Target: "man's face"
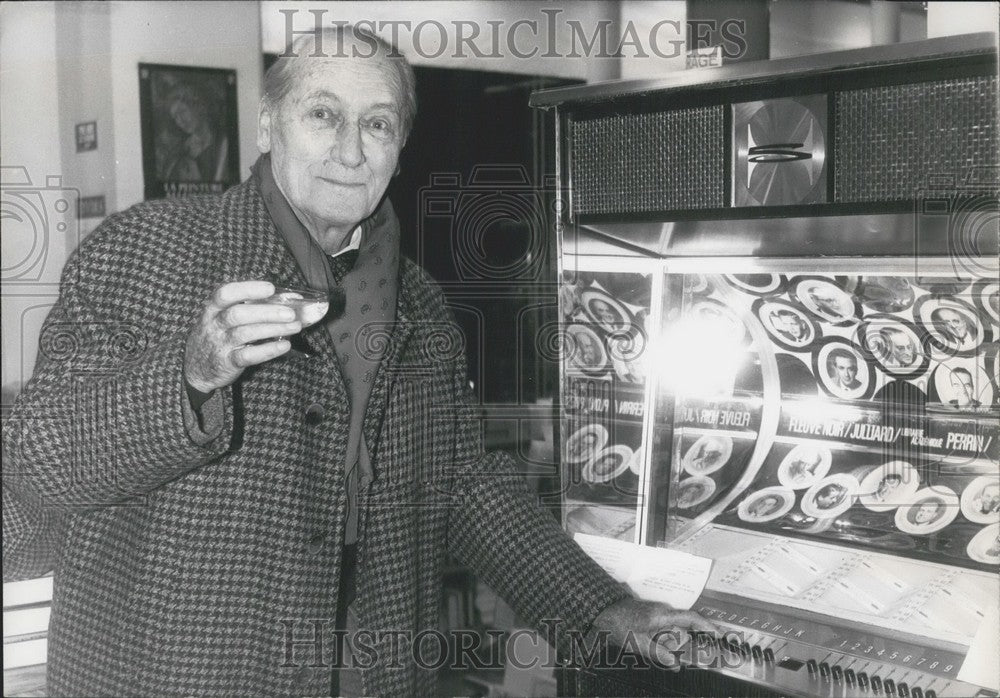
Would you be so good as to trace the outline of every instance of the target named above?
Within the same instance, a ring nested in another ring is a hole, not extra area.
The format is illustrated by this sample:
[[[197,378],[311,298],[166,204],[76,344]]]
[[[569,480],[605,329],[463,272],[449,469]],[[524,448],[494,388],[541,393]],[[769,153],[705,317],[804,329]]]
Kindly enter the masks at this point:
[[[919,524],[931,522],[937,518],[941,506],[936,502],[932,501],[921,504],[914,515],[914,522]]]
[[[778,316],[778,327],[796,339],[801,339],[804,334],[804,327],[796,316],[790,313],[786,313]]]
[[[591,307],[596,317],[600,323],[608,325],[614,325],[619,321],[616,315],[608,304],[599,300],[594,300],[591,305]]]
[[[890,335],[890,347],[893,355],[898,363],[904,365],[908,365],[914,362],[915,356],[915,351],[911,341],[906,335],[900,332],[896,332]]]
[[[754,514],[761,517],[769,515],[778,509],[779,503],[775,497],[766,497],[758,501],[754,508]]]
[[[702,467],[707,468],[715,465],[722,459],[724,452],[722,445],[715,441],[708,441],[705,445],[700,458],[697,460]]]
[[[598,362],[599,358],[598,352],[593,340],[589,336],[581,333],[578,337],[578,345],[580,349],[582,363],[587,366],[593,366]]]
[[[298,59],[290,91],[279,104],[262,106],[259,121],[258,146],[262,152],[270,151],[273,171],[280,189],[311,232],[331,230],[346,234],[375,210],[395,170],[404,139],[400,111],[401,97],[395,85],[394,69],[387,59],[378,56],[371,58],[338,57]]]
[[[830,290],[818,286],[809,292],[810,296],[819,311],[832,316],[838,316],[841,314],[839,300]]]
[[[1000,502],[1000,489],[996,486],[986,486],[977,498],[981,510],[985,513],[989,513],[995,510]]]
[[[951,374],[950,379],[951,385],[957,402],[959,406],[965,406],[970,404],[973,400],[974,392],[971,375],[968,375],[963,372],[956,371]]]
[[[793,462],[790,468],[791,471],[804,475],[812,474],[820,462],[821,458],[819,453],[804,453]]]
[[[966,321],[961,314],[945,307],[939,311],[939,316],[943,324],[951,332],[953,336],[960,340],[964,340],[968,333],[968,326]]]
[[[901,482],[901,478],[897,476],[888,476],[881,481],[877,490],[877,495],[881,498],[886,496],[897,488]]]
[[[679,498],[678,503],[682,506],[689,506],[699,499],[702,493],[702,489],[697,486],[689,486],[683,490]]]
[[[839,504],[842,499],[844,491],[841,487],[835,485],[831,485],[818,492],[815,500],[819,508],[824,509],[829,509]]]
[[[986,555],[991,557],[995,556],[1000,555],[1000,536],[998,536],[996,540],[986,552]]]
[[[848,386],[854,383],[857,373],[857,363],[853,358],[845,356],[837,356],[834,360],[834,371],[837,379],[841,386]]]
[[[610,455],[602,458],[594,465],[594,472],[601,476],[609,475],[617,469],[619,462],[615,455]]]

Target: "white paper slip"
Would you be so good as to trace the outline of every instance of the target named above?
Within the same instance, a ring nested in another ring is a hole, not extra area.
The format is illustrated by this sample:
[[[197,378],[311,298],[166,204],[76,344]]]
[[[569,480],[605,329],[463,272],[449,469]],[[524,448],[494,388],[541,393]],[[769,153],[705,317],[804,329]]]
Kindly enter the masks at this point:
[[[573,537],[583,550],[617,581],[625,583],[640,598],[664,603],[678,610],[688,610],[700,596],[707,582],[713,561],[708,558],[665,548],[656,548],[577,532]]]
[[[1000,653],[1000,608],[994,603],[987,611],[985,616],[980,623],[979,627],[957,677],[961,681],[981,686],[996,691],[1000,690],[1000,662],[996,661]]]

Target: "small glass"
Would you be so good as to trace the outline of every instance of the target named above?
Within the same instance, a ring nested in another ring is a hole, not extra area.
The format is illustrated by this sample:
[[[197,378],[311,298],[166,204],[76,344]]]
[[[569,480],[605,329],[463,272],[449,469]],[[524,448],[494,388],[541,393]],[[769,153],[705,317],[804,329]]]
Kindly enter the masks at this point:
[[[309,288],[296,288],[275,286],[275,293],[262,302],[285,305],[292,308],[296,314],[296,318],[302,325],[303,329],[312,325],[321,320],[328,313],[330,304],[327,292]]]

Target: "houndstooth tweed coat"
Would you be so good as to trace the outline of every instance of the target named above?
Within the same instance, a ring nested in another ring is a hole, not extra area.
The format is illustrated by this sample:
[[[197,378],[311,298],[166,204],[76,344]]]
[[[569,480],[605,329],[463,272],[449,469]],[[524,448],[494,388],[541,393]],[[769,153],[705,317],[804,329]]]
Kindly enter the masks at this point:
[[[199,446],[184,423],[182,365],[186,336],[208,295],[219,283],[264,277],[289,286],[305,282],[273,227],[254,183],[250,180],[218,196],[145,203],[112,217],[75,253],[64,273],[60,298],[43,327],[39,363],[6,425],[4,493],[22,514],[5,534],[22,545],[19,573],[32,573],[56,548],[56,580],[49,640],[49,689],[53,695],[327,695],[345,508],[343,468],[349,417],[345,390],[329,338],[319,325],[304,333],[313,355],[287,356],[248,370],[233,388],[222,391],[225,419],[220,437]],[[443,563],[449,551],[468,564],[529,620],[560,619],[548,629],[585,631],[598,612],[624,593],[561,532],[551,517],[536,507],[503,454],[484,454],[465,374],[463,344],[439,291],[418,266],[406,260],[401,267],[397,321],[358,342],[390,342],[363,424],[373,451],[375,482],[363,500],[357,603],[358,626],[370,633],[362,684],[369,695],[433,694],[435,672],[418,667],[404,641],[385,632],[437,628]]]

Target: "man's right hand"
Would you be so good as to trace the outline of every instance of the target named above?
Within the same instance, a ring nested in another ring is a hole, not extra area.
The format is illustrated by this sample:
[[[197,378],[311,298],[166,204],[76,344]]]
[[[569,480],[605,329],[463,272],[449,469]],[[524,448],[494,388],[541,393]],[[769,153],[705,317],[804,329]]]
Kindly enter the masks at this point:
[[[269,361],[288,352],[291,346],[287,339],[273,339],[297,334],[302,328],[292,308],[281,305],[258,302],[274,294],[274,285],[264,281],[242,281],[225,284],[217,288],[205,306],[204,311],[188,337],[185,353],[184,375],[190,387],[205,393],[233,384],[246,367]]]

